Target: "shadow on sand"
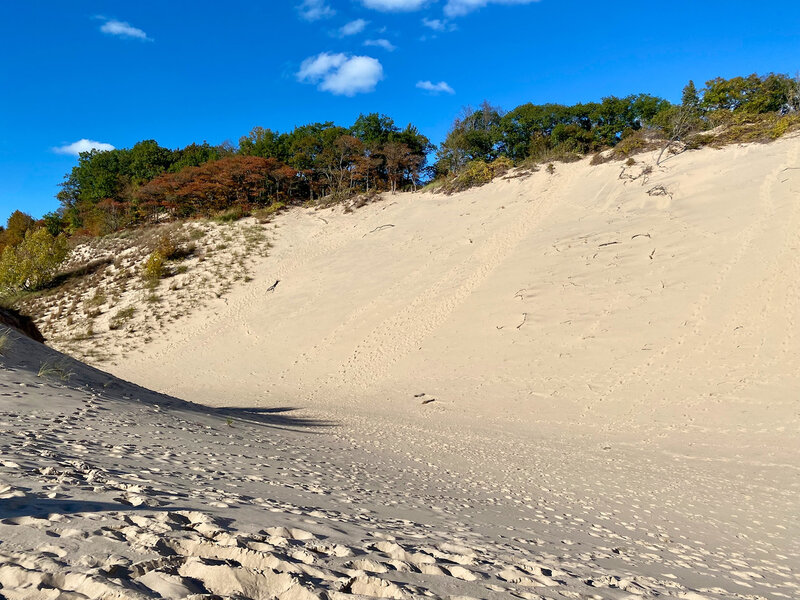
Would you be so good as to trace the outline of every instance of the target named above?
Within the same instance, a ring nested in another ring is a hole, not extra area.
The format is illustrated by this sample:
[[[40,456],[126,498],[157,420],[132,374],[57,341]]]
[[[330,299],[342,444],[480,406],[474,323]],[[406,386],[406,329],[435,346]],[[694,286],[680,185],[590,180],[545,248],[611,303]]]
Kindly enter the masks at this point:
[[[290,413],[300,410],[299,408],[289,407],[260,408],[256,407],[225,407],[223,408],[214,408],[210,414],[214,414],[237,421],[290,429],[315,429],[331,427],[336,424],[332,421],[292,415]],[[201,405],[194,405],[206,411],[210,408]]]
[[[233,426],[238,422],[260,426],[312,433],[318,430],[335,426],[334,421],[292,414],[303,409],[296,407],[287,406],[273,407],[239,407],[231,406],[215,407],[191,402],[149,390],[134,384],[117,379],[112,376],[110,384],[105,384],[102,396],[109,399],[127,403],[134,402],[169,410],[192,413],[212,419],[216,422]]]
[[[4,361],[6,367],[36,374],[42,365],[49,363],[58,365],[59,372],[67,375],[56,379],[39,379],[61,388],[71,389],[89,397],[127,404],[148,405],[158,409],[187,412],[206,417],[231,425],[233,421],[245,422],[250,424],[308,432],[337,425],[334,421],[296,415],[301,408],[288,406],[268,407],[215,407],[195,403],[150,390],[136,384],[125,381],[20,335],[14,335],[15,353]]]
[[[45,498],[34,495],[27,495],[23,497],[0,499],[0,520],[27,517],[46,519],[53,514],[68,514],[106,512],[137,511],[182,510],[173,506],[168,507],[156,507],[144,505],[136,507],[128,504],[97,501],[75,500],[66,498],[60,499],[53,499]]]

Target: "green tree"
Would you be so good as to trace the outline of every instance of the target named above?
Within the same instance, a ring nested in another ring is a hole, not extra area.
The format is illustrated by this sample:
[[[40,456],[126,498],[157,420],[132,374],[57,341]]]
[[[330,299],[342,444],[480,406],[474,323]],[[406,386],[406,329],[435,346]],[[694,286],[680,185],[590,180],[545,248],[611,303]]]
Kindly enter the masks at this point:
[[[399,130],[392,119],[388,116],[377,113],[372,113],[367,115],[361,114],[350,128],[349,134],[358,139],[370,148],[376,148],[390,141]]]
[[[446,139],[441,145],[437,153],[437,171],[444,173],[456,173],[472,160],[489,161],[495,159],[499,151],[498,143],[500,139],[501,110],[484,101],[479,109],[475,110],[470,107],[465,107],[460,116],[455,119]]]
[[[57,211],[53,211],[43,215],[42,221],[44,226],[52,236],[57,236],[64,231],[65,225],[62,215]]]
[[[129,150],[119,151],[127,155],[121,163],[123,167],[120,174],[124,178],[129,179],[136,185],[140,185],[167,171],[174,160],[172,150],[159,146],[155,140],[145,140],[137,143]]]
[[[734,77],[730,79],[716,78],[706,82],[706,87],[703,94],[702,107],[709,111],[721,111],[740,112],[752,114],[760,114],[779,111],[786,106],[791,103],[795,88],[795,81],[786,75],[770,73],[764,76],[753,74],[746,77]]]
[[[201,144],[193,143],[183,148],[173,152],[173,161],[167,172],[173,173],[177,172],[187,167],[192,167],[199,166],[207,162],[221,159],[225,153],[222,148],[218,146],[211,146],[205,141]]]
[[[701,102],[698,92],[693,80],[690,80],[687,85],[683,88],[682,95],[681,106],[692,111],[699,112],[700,108]]]
[[[268,129],[256,127],[246,136],[241,137],[239,143],[239,154],[246,156],[256,156],[266,158],[273,158],[284,161],[288,158],[287,139],[286,134],[281,134]]]
[[[29,215],[16,209],[8,218],[5,230],[0,235],[0,244],[7,246],[16,246],[22,242],[27,232],[35,227],[35,220]]]

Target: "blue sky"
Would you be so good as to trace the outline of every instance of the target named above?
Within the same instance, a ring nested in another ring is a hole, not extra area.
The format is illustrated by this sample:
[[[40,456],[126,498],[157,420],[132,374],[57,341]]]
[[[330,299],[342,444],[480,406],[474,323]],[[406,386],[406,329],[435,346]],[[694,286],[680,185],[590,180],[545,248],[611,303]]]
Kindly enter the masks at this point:
[[[646,92],[678,100],[682,86],[691,78],[699,84],[713,77],[775,72],[795,73],[800,67],[800,5],[791,2],[697,1],[597,3],[581,0],[293,0],[286,2],[139,1],[135,2],[30,0],[3,3],[0,19],[0,223],[17,207],[36,216],[57,208],[58,183],[77,161],[70,152],[95,142],[121,148],[147,138],[173,148],[196,142],[236,141],[256,125],[284,131],[304,123],[329,120],[348,126],[362,111],[390,114],[401,127],[411,121],[435,142],[441,141],[459,108],[487,100],[508,110],[522,103],[591,101],[606,95]]]

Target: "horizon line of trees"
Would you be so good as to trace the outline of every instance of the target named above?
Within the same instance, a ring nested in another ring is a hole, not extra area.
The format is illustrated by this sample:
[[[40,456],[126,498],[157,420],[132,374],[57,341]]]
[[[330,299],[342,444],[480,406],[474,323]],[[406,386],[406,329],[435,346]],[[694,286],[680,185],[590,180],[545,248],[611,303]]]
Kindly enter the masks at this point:
[[[720,78],[710,79],[700,91],[692,80],[683,88],[681,104],[673,104],[664,99],[647,94],[630,95],[622,98],[610,96],[598,102],[571,105],[553,104],[523,104],[508,112],[484,102],[478,109],[465,108],[455,120],[445,140],[438,148],[435,169],[438,176],[456,174],[473,161],[490,162],[504,156],[516,164],[530,160],[583,156],[613,147],[642,129],[652,130],[667,140],[713,127],[734,118],[774,113],[787,114],[800,112],[800,76],[793,78],[787,75],[770,73],[764,76],[754,74],[746,77]]]
[[[161,219],[206,216],[225,209],[263,207],[278,203],[289,204],[331,196],[337,200],[357,191],[395,191],[406,186],[416,187],[421,183],[428,155],[435,147],[412,124],[401,130],[390,117],[374,113],[360,116],[350,128],[344,128],[330,122],[302,125],[285,134],[258,127],[240,139],[238,147],[227,144],[212,146],[206,142],[172,150],[160,146],[153,140],[140,141],[131,148],[81,153],[77,164],[66,177],[57,196],[62,207],[45,218],[55,221],[60,218],[63,230],[98,235]]]
[[[528,160],[553,160],[583,156],[613,147],[643,129],[669,140],[680,139],[689,132],[709,129],[734,117],[800,112],[800,79],[773,73],[767,75],[711,79],[699,90],[691,80],[684,88],[680,105],[649,94],[604,97],[601,101],[571,105],[526,103],[506,112],[485,102],[476,109],[466,107],[455,119],[446,139],[437,147],[412,124],[400,129],[390,117],[376,113],[360,115],[351,127],[340,127],[331,122],[303,125],[283,133],[258,127],[239,139],[238,147],[226,142],[215,147],[205,142],[170,151],[152,140],[144,140],[127,149],[83,152],[56,194],[61,206],[36,223],[27,215],[15,213],[6,228],[0,227],[0,248],[19,245],[28,229],[45,228],[54,238],[61,233],[99,235],[168,218],[206,216],[232,208],[246,210],[278,204],[296,204],[325,197],[341,199],[357,193],[415,189],[427,180],[453,177],[473,166],[502,159],[517,165]]]

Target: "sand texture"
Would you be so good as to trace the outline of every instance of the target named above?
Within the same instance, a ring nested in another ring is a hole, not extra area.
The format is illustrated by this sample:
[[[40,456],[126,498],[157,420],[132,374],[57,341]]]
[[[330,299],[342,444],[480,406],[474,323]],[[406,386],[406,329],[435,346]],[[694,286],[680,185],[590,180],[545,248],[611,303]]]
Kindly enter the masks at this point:
[[[800,138],[682,153],[654,167],[654,155],[637,155],[635,165],[575,163],[495,182],[457,195],[399,194],[354,211],[294,209],[269,224],[270,254],[248,262],[249,279],[158,328],[159,333],[98,364],[112,376],[14,334],[3,352],[0,388],[0,596],[7,598],[181,598],[202,595],[264,599],[426,598],[579,598],[790,599],[800,596],[800,338]],[[159,292],[169,302],[167,281]]]

